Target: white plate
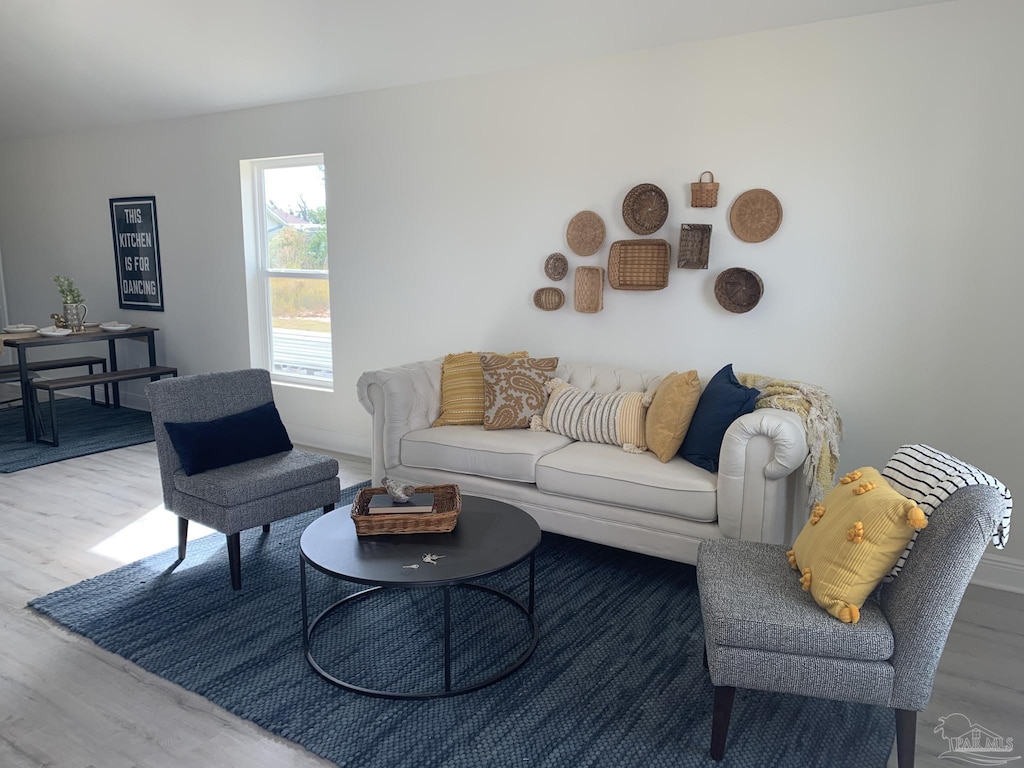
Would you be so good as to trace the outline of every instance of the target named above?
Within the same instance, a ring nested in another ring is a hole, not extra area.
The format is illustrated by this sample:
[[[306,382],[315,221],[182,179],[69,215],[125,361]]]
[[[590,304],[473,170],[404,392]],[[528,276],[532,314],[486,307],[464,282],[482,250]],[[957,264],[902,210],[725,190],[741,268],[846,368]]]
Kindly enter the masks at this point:
[[[83,322],[83,327],[88,328],[98,327],[101,324],[97,322],[85,322],[84,324]]]
[[[122,331],[130,329],[132,325],[128,323],[124,323],[113,321],[102,323],[98,326],[103,330],[112,331]]]
[[[44,336],[59,337],[68,335],[72,333],[72,330],[67,328],[57,328],[53,326],[37,329],[37,333]]]
[[[26,333],[38,330],[38,326],[27,324],[12,324],[4,327],[4,332],[9,333]]]

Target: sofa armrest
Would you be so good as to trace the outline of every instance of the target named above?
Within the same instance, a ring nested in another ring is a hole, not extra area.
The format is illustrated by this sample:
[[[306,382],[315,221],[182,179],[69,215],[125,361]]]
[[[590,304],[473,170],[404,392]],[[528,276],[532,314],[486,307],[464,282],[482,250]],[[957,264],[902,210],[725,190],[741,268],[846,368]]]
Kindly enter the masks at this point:
[[[802,418],[785,410],[765,408],[740,417],[731,424],[725,435],[720,455],[717,507],[720,528],[725,537],[791,545],[799,518],[803,522],[809,484],[801,468],[809,455]]]
[[[377,485],[388,470],[400,464],[400,445],[402,437],[409,432],[430,427],[440,413],[441,358],[363,373],[357,383],[357,392],[360,403],[373,418],[371,438],[371,480]]]

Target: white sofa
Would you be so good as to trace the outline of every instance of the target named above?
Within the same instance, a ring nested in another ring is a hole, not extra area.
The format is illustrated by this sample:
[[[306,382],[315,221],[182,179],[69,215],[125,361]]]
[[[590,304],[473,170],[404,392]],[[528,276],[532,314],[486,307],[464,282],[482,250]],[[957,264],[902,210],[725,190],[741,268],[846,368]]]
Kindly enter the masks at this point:
[[[378,485],[384,475],[415,484],[457,483],[463,493],[506,501],[531,513],[543,530],[683,562],[696,563],[698,545],[703,539],[730,538],[789,544],[806,517],[807,481],[801,468],[807,456],[806,434],[800,417],[784,410],[760,409],[736,419],[725,434],[718,473],[711,473],[677,456],[663,464],[653,453],[631,454],[616,446],[573,441],[558,434],[521,429],[488,431],[481,426],[431,426],[440,411],[441,358],[363,373],[356,385],[360,401],[372,417],[372,481]],[[555,375],[578,387],[602,392],[654,390],[665,373],[574,363],[561,363]]]

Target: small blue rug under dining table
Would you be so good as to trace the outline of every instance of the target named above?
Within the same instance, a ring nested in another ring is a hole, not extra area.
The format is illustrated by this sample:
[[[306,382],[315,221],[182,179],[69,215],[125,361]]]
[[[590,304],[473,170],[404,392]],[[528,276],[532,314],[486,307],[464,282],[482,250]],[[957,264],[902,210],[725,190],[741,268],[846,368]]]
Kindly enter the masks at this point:
[[[895,731],[891,711],[869,706],[750,691],[737,692],[725,760],[715,764],[708,755],[713,690],[702,663],[703,633],[694,567],[546,533],[536,559],[537,614],[542,636],[534,655],[521,669],[494,685],[454,698],[398,702],[344,691],[323,680],[309,667],[302,649],[298,541],[302,531],[319,513],[313,511],[273,525],[270,534],[248,531],[242,535],[243,591],[231,591],[223,535],[212,535],[190,543],[187,559],[176,567],[173,549],[31,601],[32,608],[100,645],[341,766],[365,768],[513,766],[687,768],[700,765],[727,768],[880,768],[886,764]],[[437,590],[391,591],[350,605],[317,632],[326,646],[318,649],[349,674],[373,683],[433,687],[441,670],[441,626]],[[457,592],[453,600],[453,675],[485,675],[505,652],[514,654],[522,629],[514,611],[502,611],[476,591]],[[311,571],[310,591],[316,611],[357,588]],[[486,582],[525,600],[528,570],[521,565]]]
[[[25,439],[22,406],[0,409],[0,473],[8,473],[86,455],[153,441],[154,436],[150,412],[125,407],[111,408],[92,404],[88,400],[77,398],[58,398],[56,404],[60,443],[57,447]],[[49,410],[45,402],[39,406],[44,426],[49,436]]]

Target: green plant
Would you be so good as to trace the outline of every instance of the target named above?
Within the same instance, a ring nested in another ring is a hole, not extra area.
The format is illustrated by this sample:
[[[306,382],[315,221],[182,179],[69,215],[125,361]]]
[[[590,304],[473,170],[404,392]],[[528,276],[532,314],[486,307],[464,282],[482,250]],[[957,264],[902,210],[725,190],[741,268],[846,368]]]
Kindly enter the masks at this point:
[[[52,279],[57,286],[62,299],[62,303],[67,304],[78,304],[83,302],[83,298],[79,289],[75,287],[72,279],[59,275],[57,275]]]

